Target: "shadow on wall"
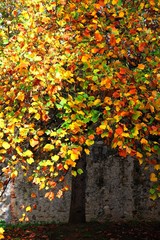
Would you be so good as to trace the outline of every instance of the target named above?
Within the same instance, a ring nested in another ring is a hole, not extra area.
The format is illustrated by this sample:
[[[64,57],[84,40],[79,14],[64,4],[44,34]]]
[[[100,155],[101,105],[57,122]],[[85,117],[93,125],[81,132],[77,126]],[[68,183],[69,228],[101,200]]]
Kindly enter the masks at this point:
[[[90,156],[87,156],[87,168],[86,191],[85,199],[86,203],[86,221],[119,221],[138,220],[153,221],[159,220],[160,216],[160,202],[156,203],[149,199],[149,193],[150,183],[137,163],[132,157],[120,158],[115,151],[112,151],[105,146],[102,141],[98,141],[93,148],[92,146]],[[27,213],[30,221],[33,222],[68,222],[71,198],[71,192],[66,192],[62,199],[56,199],[50,202],[49,200],[44,198],[44,191],[38,191],[37,186],[30,183],[26,183],[22,176],[20,175],[15,184],[14,189],[15,193],[14,204],[14,212],[17,219],[21,218],[23,211],[22,206],[26,206],[35,204],[35,207],[32,212]],[[12,220],[10,210],[10,203],[13,200],[10,199],[11,189],[9,185],[2,200],[0,203],[0,218],[8,222]],[[30,196],[33,191],[37,194],[37,199],[31,199]],[[68,181],[72,182],[68,175]]]

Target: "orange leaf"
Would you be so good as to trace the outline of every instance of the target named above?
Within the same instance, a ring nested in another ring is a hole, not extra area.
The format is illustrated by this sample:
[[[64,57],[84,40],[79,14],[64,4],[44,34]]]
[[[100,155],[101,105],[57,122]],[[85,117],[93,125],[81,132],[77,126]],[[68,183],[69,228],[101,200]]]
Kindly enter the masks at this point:
[[[120,74],[123,74],[121,75],[126,74],[126,68],[120,68]]]
[[[114,34],[111,34],[110,37],[110,44],[111,46],[115,46],[116,44],[116,39]]]
[[[84,136],[80,136],[79,139],[79,144],[82,145],[85,141],[86,140]]]
[[[92,134],[88,136],[88,139],[92,140],[96,137]]]
[[[50,191],[51,192],[47,192],[45,195],[45,198],[48,198],[51,202],[54,198],[54,193]]]
[[[153,182],[157,182],[158,180],[155,174],[156,173],[151,173],[150,176],[150,181]]]
[[[95,33],[95,37],[97,41],[102,41],[103,38],[99,31],[97,30]]]
[[[25,96],[23,92],[19,92],[16,98],[17,99],[21,101],[24,101]]]
[[[148,144],[148,141],[144,138],[142,138],[140,142],[142,143],[140,144]]]
[[[63,194],[62,190],[59,190],[57,194],[56,193],[56,197],[61,198]]]
[[[74,160],[69,159],[67,160],[66,160],[65,164],[66,162],[66,164],[71,166],[74,167],[76,166],[76,162],[72,161]]]
[[[96,53],[100,50],[98,48],[94,48],[92,49],[91,50],[92,53]]]
[[[144,70],[143,69],[145,68],[145,65],[143,64],[138,64],[138,69]]]
[[[31,196],[32,198],[36,198],[37,196],[35,193],[31,193]]]
[[[38,136],[42,136],[44,133],[44,131],[42,130],[38,130],[37,133]]]

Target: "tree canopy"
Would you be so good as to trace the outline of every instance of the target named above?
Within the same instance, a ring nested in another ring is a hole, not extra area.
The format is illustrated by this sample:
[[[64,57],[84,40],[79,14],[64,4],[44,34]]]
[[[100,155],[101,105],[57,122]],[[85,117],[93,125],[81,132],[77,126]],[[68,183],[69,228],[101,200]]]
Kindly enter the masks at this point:
[[[130,155],[138,159],[140,166],[153,169],[149,177],[152,183],[149,196],[154,200],[160,196],[160,163],[158,158],[160,153],[159,140],[160,129],[159,120],[160,101],[159,84],[159,45],[158,41],[159,17],[159,4],[157,0],[142,1],[102,0],[75,0],[71,1],[63,0],[27,0],[11,1],[3,0],[0,4],[0,102],[0,159],[3,175],[10,179],[15,179],[22,170],[27,180],[39,185],[39,189],[48,190],[45,196],[51,200],[56,196],[61,197],[64,191],[68,190],[69,186],[65,184],[65,175],[69,172],[75,176],[82,173],[82,169],[73,170],[83,150],[87,155],[96,138],[102,138],[106,144],[117,150],[120,156],[124,158]],[[62,189],[56,188],[59,182],[64,182]]]

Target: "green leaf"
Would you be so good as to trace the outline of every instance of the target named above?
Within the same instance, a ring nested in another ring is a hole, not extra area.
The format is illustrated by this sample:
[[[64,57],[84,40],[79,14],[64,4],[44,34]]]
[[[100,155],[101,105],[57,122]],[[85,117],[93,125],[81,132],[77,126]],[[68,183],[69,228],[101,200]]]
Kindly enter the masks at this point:
[[[82,169],[78,169],[77,172],[79,175],[83,174],[83,170]]]
[[[138,111],[134,114],[133,114],[132,118],[135,120],[136,120],[143,114],[139,111]]]
[[[117,5],[120,6],[122,6],[122,0],[119,0]]]
[[[155,189],[151,188],[149,191],[150,194],[154,194],[155,193]]]
[[[92,118],[91,117],[92,122],[96,123],[98,120],[100,113],[98,110],[91,110]]]
[[[10,42],[8,41],[10,40],[6,39],[4,41],[3,39],[3,44],[6,45]]]

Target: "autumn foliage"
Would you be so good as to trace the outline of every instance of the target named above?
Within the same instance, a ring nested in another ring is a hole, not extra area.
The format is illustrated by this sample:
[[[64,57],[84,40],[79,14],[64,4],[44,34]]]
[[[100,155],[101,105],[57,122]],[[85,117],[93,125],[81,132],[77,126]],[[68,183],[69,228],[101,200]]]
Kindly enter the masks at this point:
[[[159,68],[158,23],[158,15],[159,3],[155,0],[127,1],[117,0],[75,0],[71,1],[63,0],[30,0],[8,1],[3,0],[0,4],[0,11],[2,15],[0,33],[0,158],[3,173],[6,177],[15,179],[22,170],[27,180],[39,185],[39,189],[44,189],[48,190],[45,196],[51,200],[56,196],[60,198],[69,187],[65,183],[65,176],[71,169],[71,174],[77,176],[77,171],[73,170],[83,150],[88,154],[90,153],[89,147],[93,145],[96,138],[103,138],[106,143],[118,151],[120,156],[125,158],[129,155],[135,157],[143,168],[152,170],[150,177],[152,184],[150,192],[152,200],[160,197],[160,163],[158,159],[160,152],[159,140],[160,128],[159,122],[160,118]],[[64,182],[63,187],[58,191],[56,187],[59,182]],[[78,169],[78,174],[82,173],[82,169]]]

